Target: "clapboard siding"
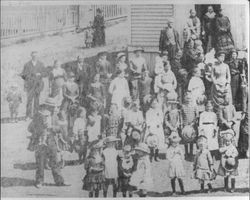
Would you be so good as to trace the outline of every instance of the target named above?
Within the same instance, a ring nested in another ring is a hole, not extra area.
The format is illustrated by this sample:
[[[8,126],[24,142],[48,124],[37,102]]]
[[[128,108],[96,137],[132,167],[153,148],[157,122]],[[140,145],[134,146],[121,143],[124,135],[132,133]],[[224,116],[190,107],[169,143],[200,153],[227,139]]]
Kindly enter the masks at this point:
[[[159,45],[159,41],[160,31],[166,26],[168,18],[173,16],[174,14],[174,5],[170,4],[144,4],[142,5],[131,5],[131,45],[134,46],[152,47],[156,47]]]

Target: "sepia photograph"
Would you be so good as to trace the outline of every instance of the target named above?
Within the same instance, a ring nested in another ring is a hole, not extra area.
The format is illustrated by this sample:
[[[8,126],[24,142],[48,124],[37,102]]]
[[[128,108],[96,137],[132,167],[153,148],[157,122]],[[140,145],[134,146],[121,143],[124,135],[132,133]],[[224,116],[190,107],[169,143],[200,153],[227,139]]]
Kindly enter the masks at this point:
[[[139,198],[165,197],[199,198],[214,197],[237,199],[244,198],[248,199],[250,191],[249,180],[248,72],[249,54],[249,2],[245,0],[231,1],[198,0],[134,1],[130,0],[84,1],[11,1],[3,0],[1,4],[1,198]]]

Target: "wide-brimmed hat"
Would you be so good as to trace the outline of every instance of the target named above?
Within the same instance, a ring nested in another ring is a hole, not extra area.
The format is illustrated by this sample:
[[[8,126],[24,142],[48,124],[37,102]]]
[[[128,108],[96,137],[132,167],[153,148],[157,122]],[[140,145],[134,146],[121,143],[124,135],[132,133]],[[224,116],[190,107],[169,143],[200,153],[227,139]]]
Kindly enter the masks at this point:
[[[117,54],[117,59],[119,59],[124,56],[126,57],[126,54],[123,52],[121,52]]]
[[[103,55],[107,56],[108,54],[108,52],[107,51],[104,51],[100,52],[97,54],[98,57],[105,56]]]
[[[232,49],[230,53],[233,54],[233,53],[237,53],[238,56],[238,51],[236,49]]]
[[[144,143],[139,143],[139,144],[136,148],[135,146],[135,150],[144,152],[145,153],[149,154],[150,152],[148,146]]]
[[[175,57],[176,59],[180,59],[181,58],[183,54],[181,50],[180,50],[176,53]]]
[[[205,143],[207,142],[207,137],[204,135],[199,135],[197,139],[197,143],[202,143],[200,142]]]
[[[135,52],[139,51],[144,52],[144,49],[141,47],[137,47],[139,48],[135,48],[133,52],[135,53]]]
[[[104,146],[103,141],[104,140],[97,140],[93,141],[90,145],[90,148],[93,149],[98,149],[103,147]]]
[[[235,158],[231,157],[228,158],[223,161],[222,159],[222,166],[223,166],[225,170],[231,172],[229,171],[234,171],[238,166],[238,162],[236,161],[239,161]]]
[[[51,112],[45,109],[44,110],[40,110],[38,111],[41,115],[46,116],[50,116]]]
[[[228,53],[224,50],[218,50],[220,51],[216,52],[216,57],[218,57],[222,54],[226,55]]]
[[[166,51],[162,51],[161,54],[161,56],[166,55],[168,56],[168,51],[164,50]]]
[[[121,139],[114,137],[116,136],[108,136],[108,137],[104,139],[104,143],[108,143],[115,142],[119,141]]]
[[[224,131],[221,131],[221,136],[222,136],[224,140],[229,141],[233,139],[234,135],[234,131],[232,129],[228,129]]]
[[[49,97],[46,99],[45,100],[43,104],[49,106],[55,107],[57,104],[56,105],[56,100],[53,98]]]

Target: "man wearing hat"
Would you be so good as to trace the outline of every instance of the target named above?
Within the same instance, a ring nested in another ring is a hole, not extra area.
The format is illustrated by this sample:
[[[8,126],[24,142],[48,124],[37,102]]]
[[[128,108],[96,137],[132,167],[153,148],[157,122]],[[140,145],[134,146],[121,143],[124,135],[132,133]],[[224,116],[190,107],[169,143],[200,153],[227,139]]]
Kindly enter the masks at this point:
[[[79,55],[77,58],[77,60],[72,62],[67,63],[65,69],[66,67],[67,74],[73,72],[73,73],[75,77],[74,81],[76,82],[79,87],[79,93],[81,101],[81,105],[86,105],[86,100],[85,98],[87,94],[88,90],[88,86],[90,83],[91,79],[91,70],[87,63],[84,60],[84,59],[83,55]]]
[[[66,185],[62,176],[60,167],[58,163],[58,155],[57,157],[58,149],[58,139],[53,130],[55,130],[57,124],[56,115],[53,114],[56,105],[49,97],[40,107],[39,111],[34,117],[27,130],[32,133],[31,140],[27,150],[35,151],[36,165],[37,165],[36,174],[36,182],[35,186],[40,189],[44,183],[44,173],[45,167],[49,159],[49,162],[54,180],[57,186],[66,186]]]
[[[173,18],[169,18],[168,21],[168,25],[165,29],[161,30],[160,37],[159,45],[159,49],[162,53],[165,50],[169,51],[168,52],[170,61],[174,59],[176,54],[179,50],[180,49],[179,36],[178,32],[173,28],[173,22],[174,22]]]
[[[104,16],[102,15],[102,11],[99,7],[96,11],[96,15],[94,19],[93,26],[94,31],[93,38],[93,45],[94,47],[99,46],[105,45],[105,25]]]
[[[106,99],[107,97],[108,91],[108,87],[109,87],[111,80],[113,70],[114,71],[112,66],[110,62],[107,60],[108,52],[104,51],[103,52],[99,52],[97,56],[98,58],[97,62],[95,64],[94,69],[92,75],[92,80],[94,75],[95,77],[95,74],[100,74],[100,82],[103,84],[104,88],[104,93]]]
[[[43,63],[38,60],[38,52],[34,50],[31,54],[31,61],[30,61],[24,65],[23,72],[22,70],[21,76],[24,81],[24,88],[27,93],[26,115],[26,118],[32,118],[34,114],[38,111],[40,94],[44,87],[44,83],[42,79],[44,77],[48,75],[47,71]]]
[[[61,110],[65,111],[67,114],[69,110],[69,106],[76,103],[79,96],[79,89],[78,85],[74,82],[75,78],[75,76],[73,72],[69,72],[68,74],[68,78],[66,82],[63,87],[63,94],[64,98],[62,103]]]
[[[132,57],[132,58],[129,63],[130,63],[130,79],[132,90],[131,90],[132,95],[132,99],[134,99],[134,100],[139,98],[138,81],[141,78],[142,74],[143,71],[147,70],[147,66],[145,58],[142,56],[142,52],[144,52],[143,48],[139,47],[134,50],[134,55],[136,56]]]
[[[190,33],[191,38],[195,40],[195,39],[199,39],[200,38],[200,34],[201,26],[200,20],[196,15],[196,11],[193,9],[191,9],[190,12],[190,16],[187,21],[186,26],[187,29]]]

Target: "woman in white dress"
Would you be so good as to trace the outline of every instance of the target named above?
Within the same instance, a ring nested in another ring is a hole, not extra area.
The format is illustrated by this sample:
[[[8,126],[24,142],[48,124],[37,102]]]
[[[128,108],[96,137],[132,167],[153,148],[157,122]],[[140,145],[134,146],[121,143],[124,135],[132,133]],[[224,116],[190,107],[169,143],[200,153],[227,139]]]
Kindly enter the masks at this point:
[[[150,132],[151,133],[157,136],[159,141],[158,148],[159,149],[163,149],[165,146],[165,140],[163,126],[164,117],[163,114],[161,107],[157,99],[153,99],[151,104],[151,108],[147,111],[146,116],[147,132],[145,138],[147,138],[147,136]]]
[[[126,98],[130,98],[130,94],[129,87],[128,83],[125,77],[124,78],[125,73],[124,71],[118,70],[117,73],[118,76],[113,80],[112,80],[110,85],[109,88],[109,92],[111,95],[112,96],[111,103],[116,104],[117,104],[118,108],[118,109],[120,112],[123,106],[123,99]]]

